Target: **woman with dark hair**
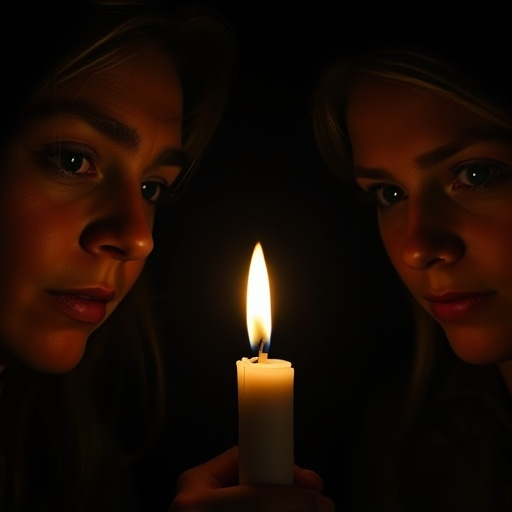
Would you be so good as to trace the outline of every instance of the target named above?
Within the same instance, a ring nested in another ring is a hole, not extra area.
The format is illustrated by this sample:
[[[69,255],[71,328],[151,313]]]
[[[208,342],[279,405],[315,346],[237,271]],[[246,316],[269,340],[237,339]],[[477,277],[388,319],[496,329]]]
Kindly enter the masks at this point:
[[[151,276],[144,265],[159,242],[153,227],[167,201],[174,196],[188,174],[198,165],[216,130],[228,96],[234,53],[232,32],[224,22],[207,11],[189,8],[175,9],[149,2],[91,1],[63,3],[41,2],[27,7],[21,3],[11,4],[2,29],[4,104],[2,108],[0,214],[1,265],[0,312],[0,509],[10,512],[35,511],[59,512],[148,510],[138,490],[132,467],[156,438],[162,423],[165,402],[162,358],[151,315]],[[227,471],[237,466],[236,448],[213,461]],[[229,491],[202,497],[199,484],[196,503],[207,507],[210,500],[229,498]],[[243,500],[252,502],[255,495],[239,494],[239,510],[245,510]],[[318,493],[299,488],[312,498]],[[273,506],[270,492],[265,502]],[[284,489],[293,495],[297,488]]]
[[[508,43],[501,40],[498,27],[491,38],[467,36],[444,38],[439,25],[428,25],[430,34],[423,38],[419,31],[407,39],[390,29],[386,36],[364,42],[352,40],[341,57],[325,71],[318,83],[313,111],[316,141],[326,164],[376,210],[379,233],[388,258],[405,287],[410,306],[403,305],[403,322],[416,325],[410,344],[412,367],[386,387],[382,382],[367,408],[366,429],[361,437],[361,454],[353,488],[355,510],[424,511],[500,511],[512,509],[512,264],[512,95],[506,64]],[[400,307],[402,297],[389,297]]]

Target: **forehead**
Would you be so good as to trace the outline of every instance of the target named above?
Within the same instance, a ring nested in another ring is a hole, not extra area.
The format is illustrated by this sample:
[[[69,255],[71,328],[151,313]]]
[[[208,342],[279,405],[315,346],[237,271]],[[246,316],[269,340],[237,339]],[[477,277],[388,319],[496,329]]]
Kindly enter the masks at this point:
[[[183,104],[181,81],[172,56],[164,47],[157,43],[145,40],[138,40],[133,42],[121,53],[113,55],[79,71],[71,77],[63,78],[59,83],[48,87],[34,99],[34,104],[63,103],[69,104],[75,101],[94,104],[109,109],[133,109],[149,113],[162,120],[175,120],[181,118]]]
[[[447,140],[460,137],[476,131],[491,129],[492,123],[453,99],[406,84],[399,83],[368,75],[360,78],[354,85],[348,96],[347,107],[347,126],[356,159],[363,160],[370,156],[370,151],[391,153],[398,156],[406,151],[426,149],[431,145],[444,144]]]
[[[432,107],[449,107],[450,111],[454,109],[459,110],[458,106],[451,100],[430,93],[425,90],[405,84],[370,75],[361,75],[353,84],[348,94],[347,105],[347,121],[353,129],[366,123],[396,126],[401,118],[406,117],[413,119],[421,116],[423,122],[429,117],[434,117],[434,112],[429,116],[428,113]]]

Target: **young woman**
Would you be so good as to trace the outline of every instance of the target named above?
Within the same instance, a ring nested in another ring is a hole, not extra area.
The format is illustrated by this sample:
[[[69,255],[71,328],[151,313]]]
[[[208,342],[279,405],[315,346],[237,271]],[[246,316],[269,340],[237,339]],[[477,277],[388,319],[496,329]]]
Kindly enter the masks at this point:
[[[31,4],[29,14],[21,3],[13,5],[2,31],[4,100],[2,111],[0,198],[1,281],[0,300],[0,511],[80,511],[149,510],[139,491],[132,467],[160,428],[164,406],[162,364],[151,316],[150,278],[158,274],[157,269],[146,275],[145,264],[158,241],[153,229],[161,209],[199,161],[216,128],[227,98],[233,61],[232,32],[216,18],[196,10],[171,11],[154,3],[110,1]],[[227,471],[237,466],[235,448],[212,463]],[[208,506],[210,498],[199,495],[195,502]],[[317,491],[297,489],[313,499]],[[222,503],[224,494],[211,496]],[[199,494],[202,481],[194,481]]]
[[[512,94],[498,40],[493,39],[492,48],[481,38],[464,37],[446,43],[437,30],[433,38],[384,38],[355,45],[326,71],[319,82],[313,111],[316,140],[326,163],[377,209],[378,230],[388,258],[412,299],[410,315],[415,321],[414,362],[404,381],[398,379],[368,405],[368,428],[361,440],[365,454],[360,457],[361,468],[355,495],[356,510],[423,511],[508,511],[512,506],[512,154]],[[387,297],[400,307],[401,296]],[[404,304],[404,324],[408,324],[408,308]]]

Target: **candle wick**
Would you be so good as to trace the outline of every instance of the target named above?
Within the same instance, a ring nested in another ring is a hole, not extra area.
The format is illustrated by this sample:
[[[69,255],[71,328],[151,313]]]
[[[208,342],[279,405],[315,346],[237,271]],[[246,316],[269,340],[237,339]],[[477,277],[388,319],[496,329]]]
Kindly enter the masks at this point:
[[[258,357],[258,363],[267,363],[268,354],[264,352],[263,353],[264,344],[265,346],[265,341],[262,337],[259,342]]]

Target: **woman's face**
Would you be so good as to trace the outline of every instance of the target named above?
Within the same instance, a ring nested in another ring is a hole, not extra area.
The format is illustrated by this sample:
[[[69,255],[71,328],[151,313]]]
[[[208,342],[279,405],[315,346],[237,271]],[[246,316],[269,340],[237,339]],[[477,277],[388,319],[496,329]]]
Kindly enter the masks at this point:
[[[512,134],[451,100],[434,96],[404,85],[393,84],[369,76],[361,79],[349,98],[347,119],[349,134],[353,147],[356,178],[361,187],[372,194],[377,202],[380,231],[385,247],[394,266],[417,301],[442,325],[454,350],[462,360],[473,363],[498,363],[512,359]]]
[[[160,191],[171,184],[178,176],[182,159],[181,138],[182,97],[179,77],[168,56],[157,46],[141,46],[135,44],[130,58],[110,69],[66,82],[37,97],[31,106],[31,115],[10,146],[1,163],[0,218],[0,238],[2,245],[0,260],[0,362],[16,361],[42,371],[60,373],[72,369],[81,359],[89,335],[107,319],[136,281],[153,246],[152,231],[156,200]]]

